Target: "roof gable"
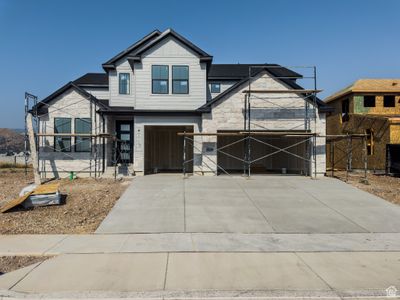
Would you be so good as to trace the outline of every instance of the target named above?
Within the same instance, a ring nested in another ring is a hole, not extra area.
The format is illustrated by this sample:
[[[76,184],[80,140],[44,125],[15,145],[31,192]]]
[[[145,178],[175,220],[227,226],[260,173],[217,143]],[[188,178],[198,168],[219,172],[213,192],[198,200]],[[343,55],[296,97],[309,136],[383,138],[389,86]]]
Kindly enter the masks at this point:
[[[119,53],[115,56],[110,59],[106,62],[102,64],[103,68],[107,71],[107,70],[115,68],[115,63],[122,58],[129,55],[140,47],[150,42],[158,37],[161,33],[160,31],[156,29],[141,39],[130,46],[126,49]]]
[[[330,96],[324,99],[326,103],[333,101],[343,96],[347,95],[351,93],[391,93],[389,92],[396,93],[400,93],[400,79],[359,79],[350,85],[342,89]]]
[[[164,40],[169,37],[173,37],[174,38],[190,49],[198,55],[201,59],[208,60],[212,60],[212,56],[207,53],[173,30],[171,29],[167,29],[167,30],[163,32],[163,33],[153,40],[137,49],[133,54],[135,56],[140,56],[146,52],[148,50]]]
[[[164,40],[169,37],[173,37],[181,43],[190,49],[199,56],[200,60],[206,62],[210,64],[212,60],[212,56],[207,53],[173,30],[172,29],[168,29],[163,32],[156,30],[151,33],[129,47],[102,65],[105,70],[107,71],[116,67],[116,62],[122,58],[126,57],[129,62],[132,66],[134,62],[141,60],[143,54],[148,50]]]
[[[99,105],[99,107],[106,108],[106,105],[99,100],[94,96],[78,86],[73,82],[69,82],[53,93],[44,99],[38,102],[37,106],[32,108],[32,110],[38,109],[38,111],[45,109],[49,106],[49,103],[62,94],[67,91],[71,89],[75,91],[81,95],[88,100],[93,102],[97,105]]]
[[[230,93],[235,91],[245,84],[249,83],[250,77],[248,76],[242,79],[232,86],[196,110],[202,112],[210,112],[213,104],[215,104],[223,99],[225,99]],[[254,73],[253,73],[251,78],[254,78],[255,76],[262,75],[262,73],[266,73],[270,75],[274,79],[288,87],[294,89],[304,89],[299,85],[295,81],[291,79],[281,78],[283,76],[275,71],[274,69],[278,70],[279,68],[270,69],[267,67],[260,69]],[[322,100],[317,97],[316,99],[318,107],[324,111],[329,111],[331,108],[326,105]],[[303,94],[303,96],[307,96],[306,101],[312,102],[308,94]]]

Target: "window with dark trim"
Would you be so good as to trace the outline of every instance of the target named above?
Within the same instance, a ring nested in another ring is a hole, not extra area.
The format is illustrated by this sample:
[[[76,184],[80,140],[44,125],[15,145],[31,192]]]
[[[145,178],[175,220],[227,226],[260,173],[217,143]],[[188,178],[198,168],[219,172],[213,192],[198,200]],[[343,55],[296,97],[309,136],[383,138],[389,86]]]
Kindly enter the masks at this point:
[[[211,93],[220,93],[221,89],[221,87],[220,83],[211,83]]]
[[[166,65],[153,65],[152,68],[152,94],[168,94],[169,92],[169,67]]]
[[[91,134],[92,125],[91,122],[91,118],[76,118],[75,121],[75,134]],[[76,136],[75,139],[75,152],[90,152],[91,150],[91,137],[87,136]]]
[[[373,96],[367,95],[369,96],[364,96],[364,107],[374,107],[376,106],[375,101],[375,96]]]
[[[172,93],[175,94],[188,94],[189,92],[189,67],[187,66],[172,66]]]
[[[341,104],[342,106],[341,118],[342,122],[347,122],[349,119],[349,99],[344,99]]]
[[[124,95],[130,94],[130,74],[128,73],[119,73],[119,94],[126,94]]]
[[[71,152],[71,136],[54,136],[54,151],[61,152]],[[54,133],[57,134],[57,133],[64,134],[71,134],[71,118],[54,118]]]
[[[384,98],[384,107],[395,107],[395,96],[393,95],[385,95]]]

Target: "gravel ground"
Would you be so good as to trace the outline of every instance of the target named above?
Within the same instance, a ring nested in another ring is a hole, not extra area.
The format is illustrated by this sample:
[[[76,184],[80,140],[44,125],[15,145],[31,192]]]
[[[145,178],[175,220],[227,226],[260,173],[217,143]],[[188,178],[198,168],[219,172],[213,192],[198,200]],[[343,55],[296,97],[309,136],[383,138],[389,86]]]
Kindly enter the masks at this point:
[[[352,185],[360,189],[380,197],[390,202],[400,205],[400,177],[395,177],[383,175],[377,175],[369,173],[367,176],[369,185],[364,184],[359,181],[364,177],[364,173],[353,172],[349,174],[349,178],[347,183]],[[335,171],[334,176],[342,181],[346,181],[346,171]],[[330,175],[330,172],[327,173]]]
[[[77,234],[90,233],[94,232],[122,194],[129,184],[130,180],[116,181],[111,179],[79,178],[72,181],[65,179],[60,180],[60,190],[65,198],[65,204],[56,206],[37,207],[31,210],[25,210],[21,208],[13,209],[6,213],[0,214],[0,234]],[[32,182],[33,178],[32,173],[25,177],[24,170],[10,169],[0,170],[0,202],[6,200],[10,200],[18,196],[21,189]]]
[[[0,256],[0,275],[25,267],[38,262],[41,262],[51,257],[49,256]]]

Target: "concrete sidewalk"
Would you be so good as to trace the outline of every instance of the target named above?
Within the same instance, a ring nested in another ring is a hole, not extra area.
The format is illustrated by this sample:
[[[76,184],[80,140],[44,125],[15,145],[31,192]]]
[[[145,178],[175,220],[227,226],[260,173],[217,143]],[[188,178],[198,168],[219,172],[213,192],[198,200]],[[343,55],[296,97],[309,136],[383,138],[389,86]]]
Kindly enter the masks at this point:
[[[164,299],[212,298],[239,299],[257,297],[326,297],[336,299],[346,296],[386,296],[386,289],[391,286],[400,286],[400,252],[373,252],[277,253],[208,253],[130,253],[108,254],[65,254],[0,277],[0,295],[19,297],[67,297],[71,298],[120,297],[132,297]]]
[[[0,235],[0,256],[23,255],[49,255],[91,253],[136,253],[177,252],[323,252],[386,251],[400,251],[400,233],[369,233],[337,234],[252,234],[204,233],[167,233],[163,234],[126,234],[104,235]]]

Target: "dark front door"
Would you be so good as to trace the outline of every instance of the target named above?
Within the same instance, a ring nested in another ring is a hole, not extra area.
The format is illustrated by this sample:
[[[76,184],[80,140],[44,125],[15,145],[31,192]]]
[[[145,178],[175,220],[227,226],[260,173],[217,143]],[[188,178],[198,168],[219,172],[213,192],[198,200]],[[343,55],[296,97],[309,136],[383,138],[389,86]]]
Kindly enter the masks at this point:
[[[119,120],[121,121],[116,121],[116,130],[118,142],[117,143],[117,161],[120,163],[133,163],[133,121],[125,121]]]

